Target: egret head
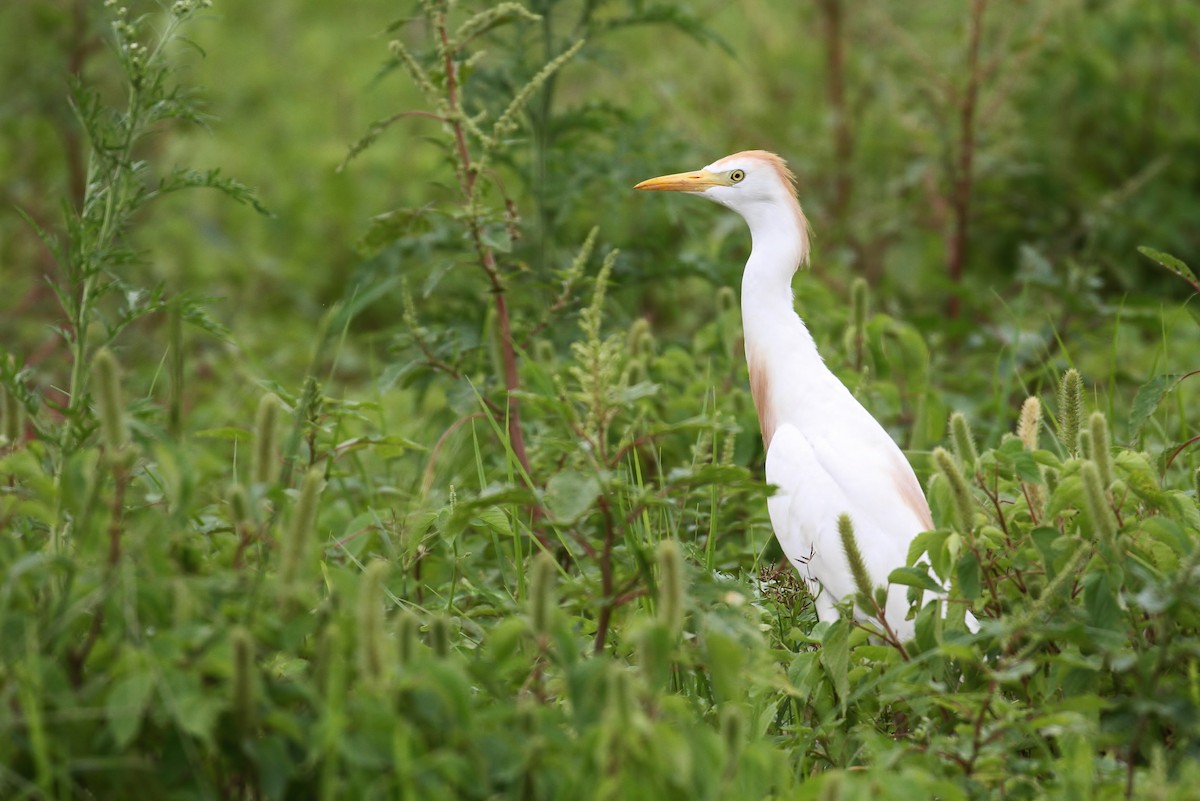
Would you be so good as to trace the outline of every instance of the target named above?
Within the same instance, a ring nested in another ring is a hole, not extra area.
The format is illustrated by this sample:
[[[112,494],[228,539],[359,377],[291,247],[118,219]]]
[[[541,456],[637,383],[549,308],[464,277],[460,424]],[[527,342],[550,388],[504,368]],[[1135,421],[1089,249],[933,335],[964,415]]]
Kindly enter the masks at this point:
[[[751,150],[733,154],[720,159],[697,171],[660,176],[643,181],[634,187],[640,190],[679,191],[697,194],[732,209],[744,217],[754,232],[794,224],[804,241],[807,251],[808,224],[795,195],[795,176],[778,155],[763,150]]]

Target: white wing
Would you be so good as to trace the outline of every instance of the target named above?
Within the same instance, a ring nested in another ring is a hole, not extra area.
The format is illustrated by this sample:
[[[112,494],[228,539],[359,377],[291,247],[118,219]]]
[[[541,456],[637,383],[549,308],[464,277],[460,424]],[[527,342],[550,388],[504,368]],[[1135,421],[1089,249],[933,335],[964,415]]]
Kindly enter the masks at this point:
[[[767,456],[766,479],[780,488],[768,502],[773,527],[785,553],[816,592],[818,615],[824,621],[836,617],[833,605],[856,592],[837,529],[837,517],[844,512],[849,515],[873,584],[885,588],[890,571],[905,564],[909,544],[916,535],[931,526],[921,517],[929,512],[911,468],[890,438],[863,409],[870,427],[853,426],[839,430],[835,424],[807,434],[794,424],[782,424],[774,432]],[[913,637],[912,623],[904,619],[907,611],[906,587],[890,587],[886,612],[888,622],[901,638]],[[914,488],[919,507],[911,502]],[[881,448],[880,436],[891,446]]]

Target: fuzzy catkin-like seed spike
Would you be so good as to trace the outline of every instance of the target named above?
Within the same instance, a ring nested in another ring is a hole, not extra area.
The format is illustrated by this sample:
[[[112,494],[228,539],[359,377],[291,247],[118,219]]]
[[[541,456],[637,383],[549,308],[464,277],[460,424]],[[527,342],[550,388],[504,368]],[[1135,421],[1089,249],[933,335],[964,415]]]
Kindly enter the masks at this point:
[[[1083,407],[1083,387],[1081,375],[1074,367],[1063,374],[1060,384],[1058,396],[1059,431],[1060,443],[1071,457],[1078,454],[1078,439],[1082,423]]]
[[[517,92],[507,107],[495,121],[492,131],[492,140],[500,140],[516,128],[516,118],[528,102],[542,87],[545,83],[581,50],[586,40],[580,39],[565,51],[550,61],[522,87]]]
[[[656,554],[659,570],[659,603],[658,616],[673,639],[678,637],[684,626],[685,597],[683,557],[678,542],[668,539],[659,543]]]
[[[1024,402],[1021,408],[1017,430],[1017,434],[1027,452],[1037,450],[1042,418],[1042,410],[1040,400],[1036,397],[1030,395]]]
[[[550,554],[544,551],[538,553],[532,562],[529,580],[530,617],[534,632],[541,637],[549,636],[553,614],[556,609],[555,585],[557,570],[556,562]]]
[[[318,468],[311,468],[304,477],[299,496],[289,527],[282,543],[282,549],[280,571],[280,581],[284,588],[290,588],[292,584],[302,577],[307,566],[307,556],[317,513],[319,497],[324,486],[323,472]]]
[[[737,295],[733,288],[728,286],[722,286],[717,290],[716,299],[716,305],[718,313],[722,314],[736,310],[738,307]]]
[[[250,517],[250,507],[247,495],[244,487],[240,484],[232,484],[228,490],[227,501],[229,505],[231,517],[231,521],[236,525],[241,525],[249,521]]]
[[[974,505],[969,487],[963,474],[955,460],[945,448],[939,447],[932,452],[935,466],[949,484],[951,498],[951,514],[953,527],[960,532],[966,532],[970,530],[974,515]]]
[[[256,485],[265,486],[273,484],[277,478],[279,469],[278,422],[281,405],[279,397],[273,393],[267,393],[260,399],[255,416],[254,445],[252,464],[252,480]]]
[[[451,626],[446,616],[442,614],[432,615],[429,626],[430,645],[435,655],[441,658],[447,657],[450,652]]]
[[[1084,488],[1084,498],[1088,516],[1100,541],[1115,553],[1117,524],[1112,510],[1109,506],[1099,469],[1093,460],[1083,461],[1080,467],[1080,473]]]
[[[114,355],[106,348],[102,348],[95,354],[92,365],[92,380],[95,393],[95,400],[105,446],[113,456],[128,443],[128,430],[125,419],[120,386],[120,367]]]
[[[725,759],[726,765],[734,769],[739,763],[745,737],[745,721],[740,708],[728,702],[720,709],[720,731],[725,747]]]
[[[453,37],[453,49],[460,49],[478,35],[496,26],[509,18],[518,19],[528,22],[537,22],[541,20],[541,16],[530,11],[520,4],[515,2],[502,2],[477,13],[462,23],[456,31]]]
[[[970,472],[974,472],[978,463],[978,454],[973,435],[966,417],[961,412],[955,411],[949,419],[952,437],[952,443],[955,453],[963,467]]]
[[[837,517],[837,526],[843,549],[853,577],[856,588],[858,592],[870,598],[873,593],[873,586],[860,549],[856,539],[852,520],[848,514],[843,513]]]
[[[420,622],[415,614],[408,609],[404,609],[397,615],[395,626],[397,645],[397,653],[399,664],[404,665],[411,664],[416,654],[419,641]]]
[[[364,572],[359,591],[357,610],[357,649],[359,674],[370,683],[380,687],[385,680],[388,662],[384,654],[384,647],[387,640],[383,599],[384,581],[391,565],[381,559],[376,559],[369,564]]]
[[[24,424],[23,415],[24,409],[18,399],[10,394],[5,388],[0,387],[0,438],[0,444],[11,448],[21,442]]]
[[[646,318],[638,317],[631,325],[627,340],[627,350],[630,358],[646,358],[654,353],[656,345],[650,322]]]
[[[859,276],[852,282],[850,291],[851,297],[852,327],[856,341],[860,342],[865,338],[867,319],[869,311],[869,284],[863,277]]]
[[[1094,458],[1094,444],[1092,439],[1091,430],[1085,429],[1078,432],[1078,446],[1077,453],[1080,459],[1091,460]]]
[[[1090,458],[1095,462],[1099,472],[1102,484],[1106,489],[1112,485],[1114,479],[1110,437],[1106,418],[1102,411],[1094,411],[1090,417],[1088,429],[1090,433],[1091,443],[1091,453]]]
[[[243,738],[250,736],[257,725],[257,700],[255,694],[255,643],[248,630],[242,626],[238,626],[233,629],[231,636],[233,655],[233,709],[239,732]]]

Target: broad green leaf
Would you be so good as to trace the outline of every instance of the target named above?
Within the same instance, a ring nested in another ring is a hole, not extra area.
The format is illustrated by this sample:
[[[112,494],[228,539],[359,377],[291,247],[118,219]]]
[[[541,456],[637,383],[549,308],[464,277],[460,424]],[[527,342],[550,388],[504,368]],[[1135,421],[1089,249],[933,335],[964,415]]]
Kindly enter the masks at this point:
[[[714,695],[720,701],[731,701],[741,696],[744,678],[743,674],[747,653],[746,648],[728,633],[711,625],[707,625],[704,634],[704,647],[705,659],[713,686]]]
[[[551,477],[547,484],[545,498],[547,507],[554,519],[558,522],[568,524],[578,519],[590,508],[600,494],[601,489],[599,481],[595,475],[587,475],[571,470],[564,470]]]
[[[1084,601],[1089,617],[1090,624],[1097,628],[1116,631],[1121,627],[1121,609],[1117,594],[1120,589],[1108,571],[1098,571],[1087,574],[1084,579]]]
[[[1163,374],[1154,377],[1140,387],[1131,407],[1129,422],[1131,437],[1138,438],[1145,424],[1157,409],[1163,398],[1173,390],[1180,380],[1180,374]]]
[[[893,584],[912,586],[931,591],[940,592],[944,589],[925,569],[918,567],[903,567],[894,569],[889,575],[888,581]]]
[[[1144,246],[1138,246],[1138,251],[1144,255],[1182,278],[1200,292],[1200,281],[1191,269],[1181,260],[1169,254]]]
[[[824,637],[820,654],[820,661],[837,694],[840,703],[845,704],[849,694],[849,682],[848,673],[849,659],[848,638],[849,624],[842,619],[831,624]]]
[[[141,725],[143,715],[149,703],[156,685],[153,672],[146,670],[138,670],[117,680],[109,691],[105,705],[108,727],[118,747],[123,749],[136,737]]]
[[[979,561],[974,552],[966,551],[956,563],[956,575],[959,593],[966,599],[971,600],[977,599],[981,592],[981,570]]]

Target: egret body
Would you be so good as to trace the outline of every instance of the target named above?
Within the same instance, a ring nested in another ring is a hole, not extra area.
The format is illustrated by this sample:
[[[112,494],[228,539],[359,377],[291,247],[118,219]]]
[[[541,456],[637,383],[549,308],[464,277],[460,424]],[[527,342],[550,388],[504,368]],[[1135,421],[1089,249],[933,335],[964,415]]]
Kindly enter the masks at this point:
[[[909,463],[893,439],[826,366],[806,326],[794,310],[791,280],[809,253],[809,226],[795,195],[795,177],[779,156],[762,150],[732,154],[694,172],[662,176],[638,183],[636,189],[681,191],[697,194],[738,212],[749,226],[753,246],[742,277],[741,309],[750,386],[766,451],[766,480],[779,488],[767,502],[772,526],[785,554],[810,585],[821,621],[837,618],[836,604],[857,592],[836,525],[839,514],[848,513],[874,587],[888,587],[885,617],[895,634],[905,639],[913,637],[904,587],[887,586],[890,571],[905,564],[909,545],[917,534],[933,527],[928,502]]]

